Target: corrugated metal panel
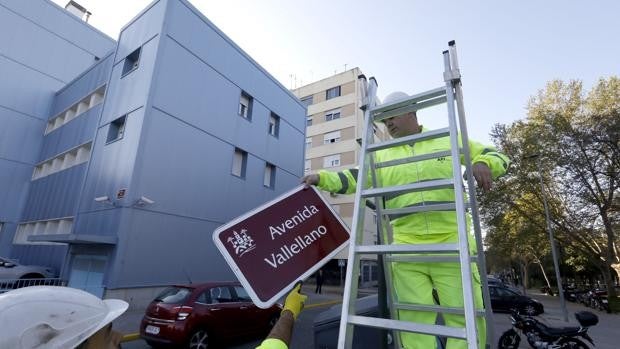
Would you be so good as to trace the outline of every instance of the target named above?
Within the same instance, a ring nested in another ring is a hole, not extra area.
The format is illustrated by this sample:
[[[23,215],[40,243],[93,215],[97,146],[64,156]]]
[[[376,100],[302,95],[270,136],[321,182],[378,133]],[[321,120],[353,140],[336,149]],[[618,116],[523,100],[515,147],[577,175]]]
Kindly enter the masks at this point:
[[[63,265],[65,256],[67,252],[68,246],[66,245],[14,245],[13,248],[11,258],[19,259],[19,263],[27,265],[35,265],[53,267],[57,274],[58,274]]]
[[[21,209],[28,192],[28,187],[30,183],[30,177],[32,174],[32,166],[0,159],[0,220],[7,222],[17,222]]]
[[[97,64],[92,67],[81,76],[67,85],[60,91],[56,95],[49,116],[50,118],[55,116],[64,111],[71,106],[79,101],[88,94],[106,83],[112,66],[113,54],[110,54],[103,59]]]
[[[305,117],[299,117],[299,109],[304,109],[297,98],[271,76],[209,21],[195,10],[187,1],[172,1],[171,10],[168,16],[167,34],[232,82],[239,86],[263,104],[270,107],[275,113],[286,119],[296,128],[303,131],[305,127]],[[201,40],[194,40],[199,36]]]
[[[84,163],[36,180],[32,182],[24,211],[22,215],[21,221],[32,221],[46,219],[74,216],[87,163]]]
[[[51,132],[44,137],[43,146],[38,161],[39,162],[46,160],[68,150],[92,140],[95,137],[96,127],[103,104],[99,104],[85,112],[61,127]]]
[[[39,148],[44,125],[43,121],[34,117],[30,117],[12,110],[0,107],[0,159],[7,159],[32,164],[37,162]]]
[[[46,1],[3,1],[0,10],[0,22],[4,28],[11,28],[0,32],[0,42],[6,55],[33,68],[47,73],[67,83],[93,63],[95,56],[101,57],[113,47],[114,41],[99,32],[95,31],[89,25]],[[2,35],[10,36],[11,40],[3,40]],[[15,33],[19,33],[20,37],[25,39],[15,39]]]

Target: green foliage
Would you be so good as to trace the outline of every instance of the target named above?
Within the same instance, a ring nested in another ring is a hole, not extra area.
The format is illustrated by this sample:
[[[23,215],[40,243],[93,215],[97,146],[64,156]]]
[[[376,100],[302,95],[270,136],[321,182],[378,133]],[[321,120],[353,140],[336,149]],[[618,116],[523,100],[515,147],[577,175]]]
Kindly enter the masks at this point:
[[[508,125],[496,125],[491,133],[496,145],[513,161],[508,175],[499,180],[493,191],[481,199],[481,211],[484,223],[488,228],[486,242],[489,256],[508,256],[525,264],[538,261],[549,252],[544,215],[543,200],[540,183],[540,177],[544,184],[544,196],[548,201],[555,238],[568,253],[564,261],[571,264],[577,269],[585,269],[587,264],[597,266],[610,286],[610,265],[620,262],[616,253],[618,241],[617,229],[620,219],[617,201],[620,193],[620,79],[616,77],[599,80],[589,93],[584,92],[581,81],[552,81],[529,100],[527,118]]]

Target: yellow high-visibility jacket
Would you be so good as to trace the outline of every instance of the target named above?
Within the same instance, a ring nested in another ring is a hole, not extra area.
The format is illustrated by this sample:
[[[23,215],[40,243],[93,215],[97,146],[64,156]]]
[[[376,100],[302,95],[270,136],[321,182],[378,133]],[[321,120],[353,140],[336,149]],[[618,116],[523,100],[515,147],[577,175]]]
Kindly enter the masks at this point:
[[[279,339],[272,338],[268,338],[263,341],[260,346],[255,349],[288,349],[288,347],[285,342]]]
[[[456,215],[455,211],[429,211],[389,217],[394,229],[394,242],[402,244],[416,243],[414,239],[407,239],[412,235],[435,234],[456,234],[457,228]],[[451,156],[438,158],[377,169],[377,175],[378,187],[387,187],[440,179],[453,178]],[[446,150],[450,150],[450,137],[442,137],[386,149],[375,152],[375,162],[377,163]],[[454,189],[449,188],[417,192],[412,192],[385,198],[385,208],[396,208],[443,203],[453,203],[455,199]],[[474,141],[469,141],[472,164],[482,162],[490,168],[493,179],[505,174],[510,162],[506,156],[496,151],[494,147],[486,146]],[[324,170],[319,171],[319,188],[333,193],[346,194],[355,193],[358,169],[349,169],[339,172],[332,172]],[[371,179],[370,172],[367,177],[367,187],[370,187]],[[464,160],[461,155],[461,164]]]

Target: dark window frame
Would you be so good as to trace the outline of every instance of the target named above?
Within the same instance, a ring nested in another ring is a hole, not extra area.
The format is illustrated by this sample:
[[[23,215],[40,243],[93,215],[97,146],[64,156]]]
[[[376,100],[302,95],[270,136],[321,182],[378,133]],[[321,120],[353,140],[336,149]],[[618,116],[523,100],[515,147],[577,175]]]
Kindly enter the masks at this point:
[[[241,117],[249,121],[253,120],[252,119],[253,103],[254,98],[251,95],[244,91],[241,91],[241,93],[239,99],[238,110],[237,114]],[[241,102],[244,97],[248,100],[248,105],[246,106],[242,103]],[[245,107],[245,116],[243,112],[244,109],[241,107]]]
[[[231,174],[236,177],[243,179],[247,178],[246,177],[247,170],[248,152],[240,148],[234,148],[233,157],[231,170]],[[242,156],[241,163],[240,173],[238,174],[234,173],[235,167],[235,161],[236,155],[238,151],[240,152]]]
[[[337,87],[333,87],[326,90],[326,96],[325,94],[326,100],[327,100],[335,98],[341,96],[341,86],[335,86]]]
[[[129,116],[126,114],[109,123],[107,136],[106,139],[106,145],[123,139],[126,131],[127,117]]]
[[[123,65],[121,77],[122,78],[128,75],[134,71],[137,70],[140,64],[142,47],[140,47],[128,54],[123,61]]]
[[[271,112],[269,117],[268,124],[268,133],[272,136],[279,139],[280,121],[281,120],[280,116],[273,112]],[[273,125],[273,131],[272,128],[272,124],[271,122],[272,118],[276,121]]]

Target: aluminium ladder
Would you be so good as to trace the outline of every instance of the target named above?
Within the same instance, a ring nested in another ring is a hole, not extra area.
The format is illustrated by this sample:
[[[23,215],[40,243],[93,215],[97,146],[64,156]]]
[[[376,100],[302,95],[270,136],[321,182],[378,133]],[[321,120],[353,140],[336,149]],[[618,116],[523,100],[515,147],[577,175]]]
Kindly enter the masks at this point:
[[[449,50],[443,51],[444,67],[444,86],[384,105],[375,106],[377,83],[373,77],[367,84],[364,76],[360,76],[364,98],[363,108],[365,118],[364,137],[362,137],[352,230],[354,235],[350,242],[338,343],[338,349],[352,348],[354,326],[362,326],[394,331],[393,338],[397,348],[401,348],[399,331],[411,332],[467,340],[469,349],[478,349],[475,319],[479,315],[487,319],[487,343],[493,343],[492,317],[478,212],[475,196],[475,183],[472,175],[467,176],[468,197],[465,195],[460,156],[464,154],[466,174],[471,174],[471,161],[465,119],[460,75],[454,41],[449,41]],[[392,285],[391,261],[408,262],[459,262],[461,271],[464,307],[460,308],[404,303],[399,303]],[[389,216],[421,212],[454,210],[457,216],[458,242],[439,244],[391,244],[393,239]],[[391,319],[356,315],[355,302],[358,290],[358,272],[362,253],[379,255],[378,261],[382,261],[386,279],[388,304]],[[416,134],[378,143],[374,142],[373,123],[406,113],[437,105],[447,103],[449,127]],[[375,169],[448,156],[452,159],[453,178],[413,183],[391,187],[378,187]],[[441,137],[450,137],[450,150],[420,155],[379,163],[374,162],[374,152],[392,147]],[[411,192],[433,190],[453,187],[456,200],[452,203],[433,204],[393,209],[384,208],[383,197]],[[464,314],[465,329],[432,324],[423,324],[397,320],[398,310],[431,311],[441,313]],[[374,199],[378,227],[383,228],[378,233],[380,245],[363,245],[364,224],[366,199]],[[475,310],[471,262],[477,262],[481,278],[484,310]],[[468,247],[467,214],[468,208],[471,214],[478,255],[472,256]],[[371,174],[372,188],[365,188],[367,173]],[[459,133],[462,140],[462,148],[459,148]]]

